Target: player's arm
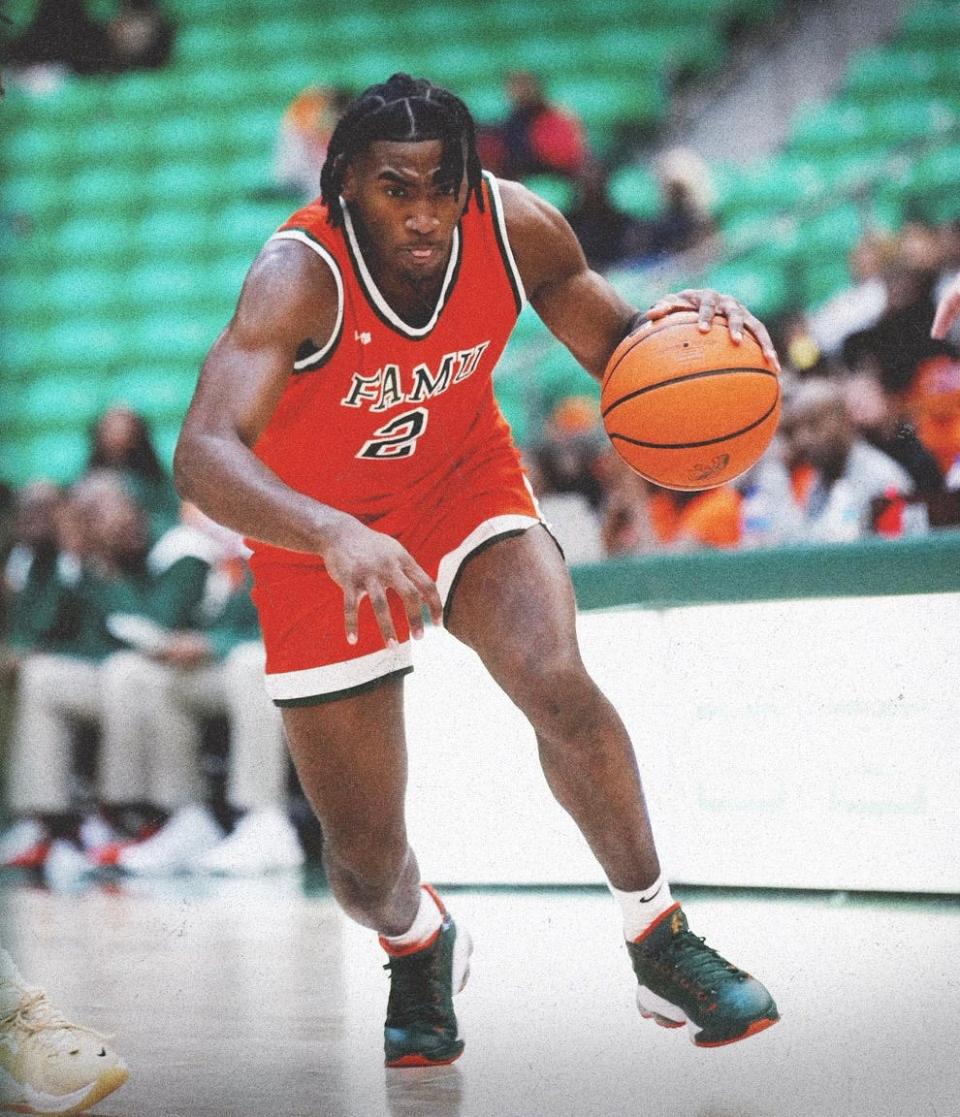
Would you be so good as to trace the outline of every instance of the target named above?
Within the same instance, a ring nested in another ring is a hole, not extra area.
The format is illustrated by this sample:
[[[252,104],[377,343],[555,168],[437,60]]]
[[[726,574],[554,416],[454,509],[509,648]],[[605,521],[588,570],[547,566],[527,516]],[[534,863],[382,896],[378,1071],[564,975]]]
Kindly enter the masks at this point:
[[[276,407],[292,369],[298,347],[305,337],[329,338],[335,326],[338,308],[335,280],[324,261],[294,241],[269,243],[254,263],[243,286],[235,315],[208,354],[175,451],[174,470],[178,491],[214,519],[243,534],[283,548],[321,555],[331,576],[343,588],[347,637],[355,642],[359,602],[368,595],[386,641],[397,639],[385,594],[391,588],[403,599],[414,636],[422,634],[421,606],[425,603],[438,623],[443,612],[434,583],[396,540],[363,526],[356,518],[291,489],[251,451]]]
[[[944,291],[938,303],[931,331],[931,336],[936,339],[945,339],[950,330],[960,315],[960,273],[953,279]]]
[[[766,328],[738,300],[710,289],[689,289],[663,297],[643,314],[625,302],[604,278],[590,269],[571,227],[557,210],[518,183],[504,182],[500,184],[509,239],[530,303],[554,335],[566,345],[586,370],[600,380],[610,356],[621,340],[648,319],[657,319],[675,311],[692,310],[699,313],[701,329],[708,330],[716,316],[725,318],[733,341],[740,342],[745,327],[756,337],[772,367],[779,369],[776,353]]]

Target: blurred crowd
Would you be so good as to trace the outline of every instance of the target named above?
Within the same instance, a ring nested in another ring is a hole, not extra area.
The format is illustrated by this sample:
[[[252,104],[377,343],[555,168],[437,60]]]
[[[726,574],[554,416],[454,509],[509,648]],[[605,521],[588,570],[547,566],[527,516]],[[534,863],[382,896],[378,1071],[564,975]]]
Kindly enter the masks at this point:
[[[170,59],[176,34],[175,24],[155,0],[118,0],[117,9],[108,19],[97,19],[90,13],[84,0],[39,0],[33,18],[20,34],[3,44],[0,56],[10,80],[35,92],[45,92],[57,87],[72,74],[83,75],[116,74],[142,69],[153,69],[164,66]]]
[[[93,430],[88,468],[66,490],[46,481],[31,482],[15,494],[6,531],[0,678],[12,715],[6,727],[6,805],[13,822],[0,836],[0,864],[74,876],[105,870],[141,875],[173,872],[244,873],[294,867],[304,862],[304,844],[291,819],[290,776],[278,713],[263,688],[264,654],[252,602],[244,541],[177,499],[171,481],[158,461],[142,418],[123,406],[107,410]],[[226,770],[214,779],[218,734]]]
[[[553,407],[542,442],[528,451],[529,469],[545,512],[573,563],[667,549],[762,547],[788,543],[848,541],[872,535],[895,536],[960,525],[960,363],[956,339],[934,340],[930,335],[937,297],[960,267],[960,224],[936,227],[913,222],[897,234],[869,235],[851,253],[852,286],[815,314],[797,314],[771,325],[783,365],[783,412],[779,431],[767,454],[746,475],[727,485],[701,492],[670,491],[645,482],[622,463],[602,430],[593,399],[562,399]]]
[[[522,181],[548,175],[569,188],[563,211],[581,242],[590,265],[601,271],[617,265],[647,265],[674,254],[708,248],[714,241],[716,228],[710,210],[709,172],[706,163],[690,149],[676,148],[661,153],[652,163],[659,193],[657,214],[643,221],[619,209],[609,193],[609,166],[591,150],[587,133],[574,108],[552,102],[538,76],[527,71],[512,71],[503,78],[508,111],[502,121],[478,126],[478,152],[484,167],[501,177]],[[333,131],[352,94],[340,86],[316,84],[303,89],[286,109],[280,124],[274,158],[273,189],[301,200],[312,199],[319,191],[319,175]]]

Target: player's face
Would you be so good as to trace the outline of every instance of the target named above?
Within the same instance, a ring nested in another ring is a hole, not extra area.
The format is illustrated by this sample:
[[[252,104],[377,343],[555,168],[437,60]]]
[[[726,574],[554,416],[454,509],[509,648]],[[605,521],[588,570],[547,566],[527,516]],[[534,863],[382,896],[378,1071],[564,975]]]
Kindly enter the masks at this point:
[[[464,210],[467,190],[465,181],[452,183],[441,178],[442,145],[439,140],[416,142],[375,141],[360,155],[353,160],[345,176],[343,194],[363,240],[365,253],[372,256],[372,263],[386,274],[422,280],[439,276],[448,262],[454,230]]]

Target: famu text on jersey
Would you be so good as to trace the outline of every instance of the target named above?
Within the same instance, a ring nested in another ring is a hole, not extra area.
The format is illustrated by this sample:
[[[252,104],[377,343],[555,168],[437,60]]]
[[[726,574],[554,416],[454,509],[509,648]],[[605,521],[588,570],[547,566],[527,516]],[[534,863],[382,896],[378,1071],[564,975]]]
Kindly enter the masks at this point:
[[[486,340],[471,348],[446,354],[441,359],[435,375],[426,363],[417,364],[408,374],[396,363],[387,363],[370,376],[354,373],[346,396],[340,401],[342,406],[354,408],[367,408],[370,412],[380,413],[404,403],[419,403],[444,393],[452,386],[464,381],[475,373],[490,341]]]

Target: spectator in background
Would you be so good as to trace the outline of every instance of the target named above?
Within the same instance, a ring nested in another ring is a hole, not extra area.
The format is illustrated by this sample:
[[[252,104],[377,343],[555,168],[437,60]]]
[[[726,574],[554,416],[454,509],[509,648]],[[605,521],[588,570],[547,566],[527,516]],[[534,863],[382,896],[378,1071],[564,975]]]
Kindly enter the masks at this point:
[[[206,872],[255,873],[300,866],[305,854],[285,810],[288,765],[279,712],[268,699],[262,680],[265,656],[255,611],[249,594],[250,584],[241,538],[212,523],[192,505],[184,504],[183,527],[216,544],[216,556],[207,584],[202,615],[192,628],[159,634],[138,651],[115,656],[104,684],[106,704],[130,713],[117,733],[104,737],[109,751],[101,765],[106,775],[114,773],[113,786],[104,786],[104,799],[124,798],[124,756],[139,752],[150,772],[178,785],[177,809],[159,832],[114,854],[113,848],[91,854],[92,861],[114,863],[128,872],[145,875],[188,869]],[[198,764],[204,718],[226,715],[229,733],[228,802],[236,829],[225,839],[207,804]]]
[[[642,223],[641,252],[650,260],[656,261],[673,254],[698,250],[708,250],[712,244],[716,229],[710,213],[711,195],[709,168],[697,153],[685,148],[673,148],[663,153],[655,160],[654,167],[661,194],[661,210],[655,218]]]
[[[640,253],[642,244],[642,228],[639,221],[615,207],[608,190],[608,172],[601,162],[590,160],[577,179],[574,206],[565,216],[577,236],[592,269],[603,271],[618,263],[637,257]]]
[[[56,644],[58,629],[65,623],[63,615],[68,584],[73,580],[61,554],[59,529],[65,498],[59,487],[49,482],[37,481],[24,487],[17,496],[13,532],[13,546],[6,560],[3,579],[4,637],[0,659],[8,672],[15,671],[20,658],[34,649],[43,649]]]
[[[816,378],[800,382],[787,403],[783,427],[792,445],[790,450],[811,466],[814,472],[803,509],[802,532],[806,539],[836,542],[857,539],[871,532],[875,501],[905,496],[913,493],[914,485],[908,472],[890,457],[869,444],[858,432],[847,406],[841,386],[833,381]]]
[[[320,171],[325,160],[327,148],[334,129],[351,98],[349,91],[337,86],[311,85],[302,90],[288,106],[281,121],[274,159],[274,179],[277,190],[310,199],[320,193]]]
[[[180,503],[171,479],[159,461],[145,420],[130,408],[121,405],[112,407],[103,414],[94,426],[91,436],[92,447],[86,470],[113,469],[121,474],[137,502],[147,511],[150,524],[150,539],[155,540],[178,522]]]
[[[545,438],[530,454],[535,488],[543,514],[570,564],[598,561],[604,556],[600,531],[600,507],[604,498],[603,485],[598,473],[600,459],[604,452],[605,438],[601,430],[595,400],[583,397],[569,397],[560,401],[545,423]]]
[[[482,130],[478,140],[480,155],[485,166],[504,178],[519,179],[535,174],[547,173],[576,178],[584,169],[589,157],[589,150],[582,124],[572,112],[551,102],[537,77],[526,71],[514,71],[507,75],[505,85],[511,108],[506,120],[498,126]]]
[[[935,231],[912,222],[901,233],[896,254],[885,266],[882,275],[886,296],[886,308],[872,327],[849,334],[842,347],[843,362],[855,373],[865,367],[877,373],[885,390],[894,393],[903,393],[909,389],[920,363],[928,358],[953,351],[945,342],[930,337],[930,324],[934,316],[933,292],[939,274],[940,248]]]
[[[919,437],[916,429],[905,413],[903,405],[898,397],[884,389],[878,370],[870,371],[864,366],[861,371],[841,380],[840,384],[847,410],[858,431],[871,445],[880,450],[902,466],[910,475],[914,491],[925,496],[933,495],[941,490],[943,485],[943,472],[935,456]]]
[[[811,332],[821,351],[828,356],[838,356],[847,336],[874,326],[887,307],[887,291],[884,275],[895,262],[897,250],[897,238],[892,234],[881,231],[871,231],[863,235],[848,255],[848,267],[855,284],[841,291],[809,316]]]
[[[934,458],[950,489],[960,489],[960,362],[949,356],[934,357],[921,363],[906,399],[907,411],[916,424],[917,433]]]
[[[175,26],[165,13],[158,8],[154,0],[120,0],[116,13],[106,24],[104,31],[109,54],[107,68],[111,72],[119,73],[139,69],[155,69],[163,67],[169,62],[175,38]]]
[[[104,25],[91,17],[83,0],[40,0],[33,18],[22,34],[5,45],[2,60],[10,66],[14,77],[26,84],[39,89],[58,84],[65,71],[87,76],[109,70],[109,49]]]
[[[740,538],[740,495],[730,486],[699,492],[682,492],[664,489],[650,483],[634,472],[611,450],[605,460],[607,497],[604,509],[602,534],[606,555],[641,554],[663,549],[682,551],[706,548],[732,548],[738,545]]]
[[[66,511],[82,562],[81,572],[65,597],[55,641],[33,648],[20,662],[15,723],[12,736],[8,803],[18,821],[0,841],[0,863],[25,867],[43,865],[54,839],[96,844],[104,839],[103,826],[84,829],[72,781],[73,737],[78,726],[97,725],[108,735],[113,723],[103,703],[103,678],[111,656],[125,646],[111,624],[115,615],[140,616],[171,629],[189,627],[202,598],[208,566],[191,556],[184,556],[159,568],[150,568],[146,515],[117,475],[101,470],[86,477],[72,489]],[[139,799],[129,807],[141,813],[150,806]],[[116,716],[126,718],[131,711],[123,709]],[[135,757],[125,759],[136,769]]]

